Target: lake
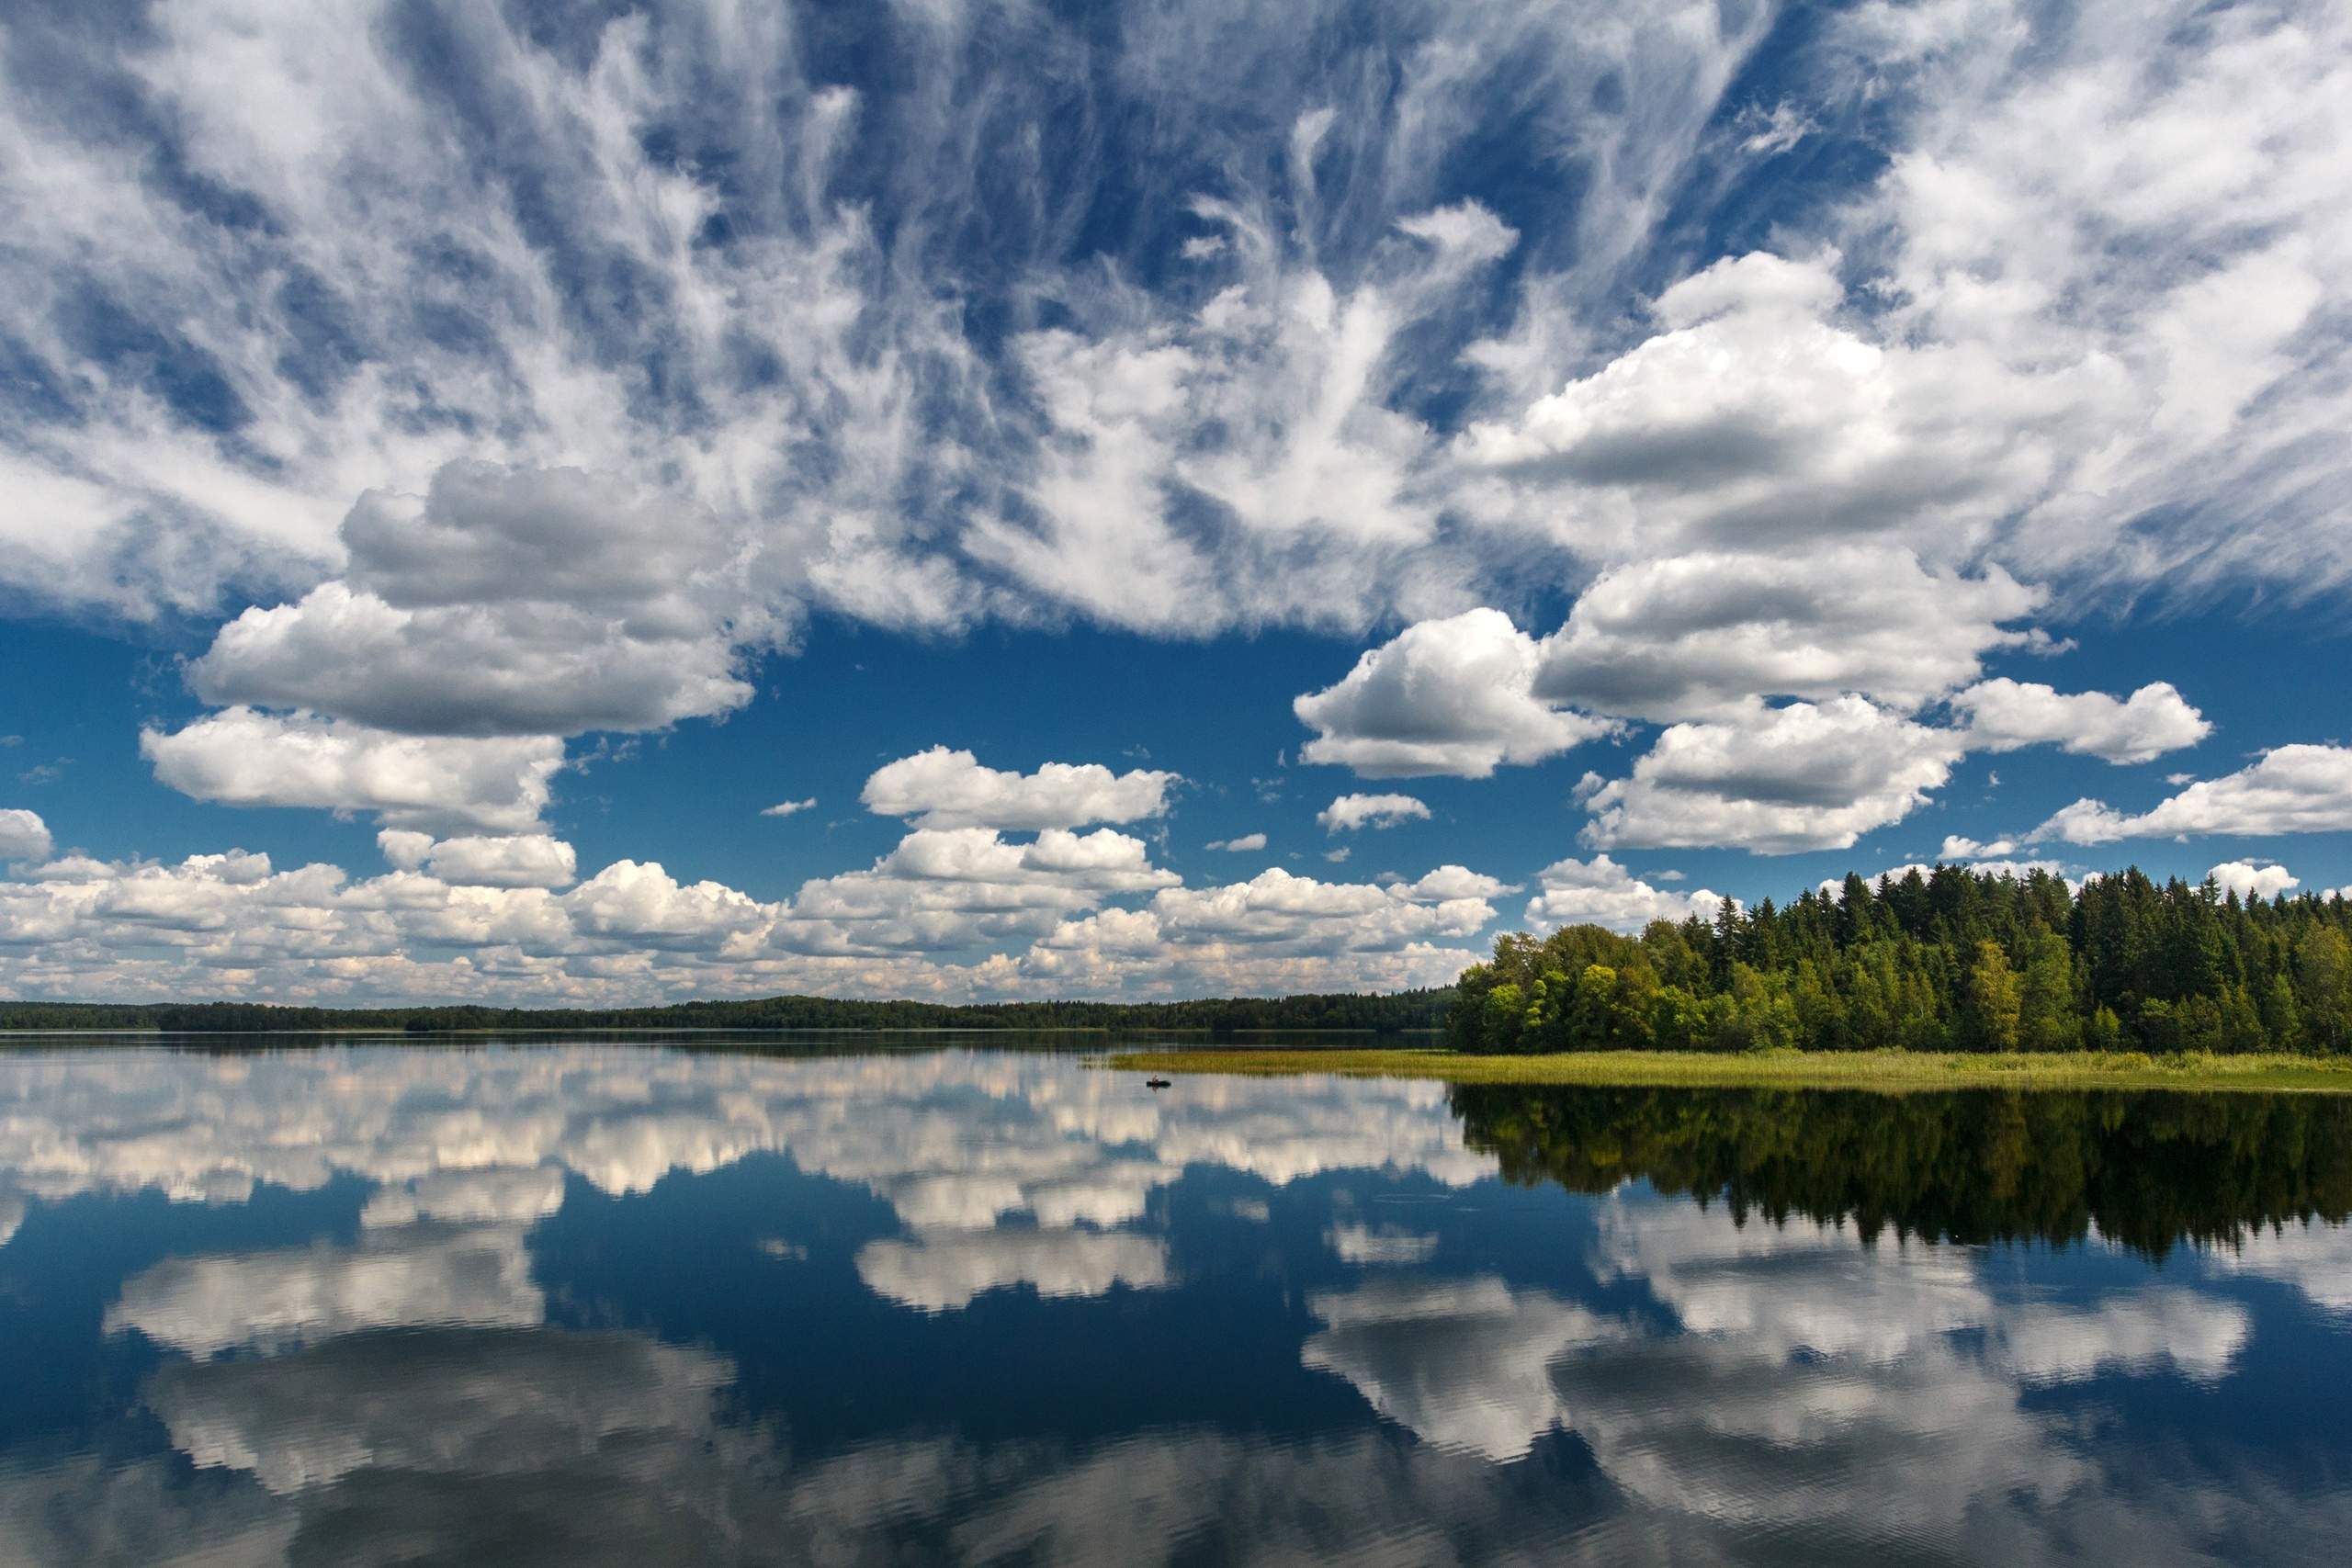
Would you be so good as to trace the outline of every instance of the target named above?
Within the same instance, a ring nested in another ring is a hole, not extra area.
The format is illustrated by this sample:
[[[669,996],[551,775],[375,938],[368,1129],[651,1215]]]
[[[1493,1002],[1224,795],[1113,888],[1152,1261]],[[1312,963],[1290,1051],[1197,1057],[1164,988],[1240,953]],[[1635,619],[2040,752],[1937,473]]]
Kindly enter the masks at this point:
[[[1532,1089],[1332,1078],[1184,1077],[1159,1093],[1073,1051],[729,1043],[722,1049],[610,1044],[217,1050],[47,1048],[0,1055],[0,1560],[11,1563],[1159,1563],[2336,1562],[2352,1510],[2352,1100],[2303,1096]]]

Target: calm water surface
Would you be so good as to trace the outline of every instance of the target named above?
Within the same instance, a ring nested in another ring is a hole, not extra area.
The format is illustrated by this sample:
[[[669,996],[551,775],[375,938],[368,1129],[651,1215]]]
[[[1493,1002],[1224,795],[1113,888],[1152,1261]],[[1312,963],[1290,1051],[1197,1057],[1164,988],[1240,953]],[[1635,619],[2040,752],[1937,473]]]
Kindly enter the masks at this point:
[[[2352,1510],[2352,1103],[2318,1098],[2086,1095],[1916,1097],[1487,1089],[1330,1079],[1184,1078],[1161,1094],[1069,1054],[958,1048],[831,1054],[587,1045],[454,1050],[392,1046],[240,1053],[74,1049],[0,1055],[0,1562],[49,1563],[855,1563],[2337,1562]]]

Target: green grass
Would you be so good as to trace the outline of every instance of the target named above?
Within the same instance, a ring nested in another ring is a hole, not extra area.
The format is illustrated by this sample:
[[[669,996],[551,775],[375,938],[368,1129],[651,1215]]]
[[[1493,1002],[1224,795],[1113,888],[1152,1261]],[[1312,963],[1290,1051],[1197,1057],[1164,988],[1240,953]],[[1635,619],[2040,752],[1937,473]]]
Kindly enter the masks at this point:
[[[1316,1074],[1423,1078],[1462,1083],[1639,1087],[1843,1089],[1894,1092],[1973,1088],[2240,1090],[2352,1093],[2352,1057],[2187,1055],[2157,1057],[2140,1053],[1985,1054],[1914,1052],[1708,1054],[1657,1052],[1599,1052],[1531,1055],[1465,1055],[1441,1049],[1266,1049],[1238,1048],[1134,1052],[1111,1055],[1102,1065],[1125,1071],[1268,1076]]]

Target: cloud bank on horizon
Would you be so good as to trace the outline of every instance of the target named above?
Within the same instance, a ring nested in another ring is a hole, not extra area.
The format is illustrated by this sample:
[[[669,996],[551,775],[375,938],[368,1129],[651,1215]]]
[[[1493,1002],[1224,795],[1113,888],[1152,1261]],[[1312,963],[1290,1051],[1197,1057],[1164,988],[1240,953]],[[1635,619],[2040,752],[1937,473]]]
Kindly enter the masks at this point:
[[[936,0],[833,10],[691,4],[32,4],[0,23],[0,626],[182,655],[176,671],[120,690],[93,802],[158,790],[219,829],[195,854],[112,846],[55,790],[64,757],[1,775],[0,994],[630,1002],[788,989],[947,998],[1338,989],[1444,983],[1496,927],[1704,916],[1724,897],[1641,857],[1668,851],[1733,897],[1781,896],[1817,878],[1766,857],[1832,855],[1871,872],[1945,843],[1979,861],[2171,844],[2250,896],[2351,878],[2352,761],[2324,679],[2282,717],[2239,669],[2159,628],[2223,613],[2335,614],[2352,579],[2352,6],[2090,4],[2061,14],[2003,1],[1309,6],[1164,0],[1074,20],[1036,6]],[[911,745],[835,712],[795,747],[873,760],[820,790],[774,757],[737,832],[831,834],[815,804],[856,795],[845,829],[901,834],[778,880],[674,874],[642,850],[581,860],[593,761],[616,832],[717,805],[627,798],[646,749],[809,711],[838,633],[952,652],[970,722]],[[1265,650],[1221,705],[1288,726],[1278,769],[1138,699],[1130,729],[1174,764],[1121,755],[1055,696],[1080,636],[1147,671],[1202,644]],[[264,850],[274,807],[365,826],[383,863]],[[0,728],[35,738],[62,704],[19,658]],[[1250,810],[1183,835],[1217,857],[1186,878],[1170,823],[1232,793]],[[1539,847],[1508,860],[1484,822],[1508,815]],[[1965,834],[1925,816],[1993,800]],[[2294,834],[2300,879],[2260,852]],[[1353,854],[1402,867],[1343,880]]]

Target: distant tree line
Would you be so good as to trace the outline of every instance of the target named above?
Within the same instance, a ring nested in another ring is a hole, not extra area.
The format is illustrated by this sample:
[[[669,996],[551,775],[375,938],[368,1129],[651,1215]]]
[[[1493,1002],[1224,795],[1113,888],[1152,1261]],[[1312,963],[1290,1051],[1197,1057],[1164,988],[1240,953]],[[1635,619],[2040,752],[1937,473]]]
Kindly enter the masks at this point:
[[[1556,1183],[1575,1192],[1603,1193],[1638,1178],[1663,1192],[1725,1201],[1735,1217],[1850,1223],[1866,1241],[1885,1234],[1973,1244],[2008,1240],[2077,1241],[2090,1233],[2158,1257],[2180,1240],[2233,1245],[2261,1230],[2306,1219],[2337,1224],[2352,1213],[2352,1096],[2315,1095],[1973,1091],[1892,1096],[1851,1092],[1652,1089],[1458,1085],[1449,1094],[1469,1147],[1496,1155],[1505,1179],[1528,1186]]]
[[[2021,879],[1947,865],[1871,883],[1850,874],[1836,892],[1808,890],[1786,907],[1724,908],[1714,920],[1657,921],[1635,938],[1589,925],[1499,938],[1493,958],[1460,976],[1446,1034],[1455,1047],[1476,1051],[1853,1049],[1951,1050],[2343,1051],[2352,1046],[2352,906],[2337,896],[2242,899],[2212,884],[2155,883],[2136,868],[2070,886],[2041,871]]]
[[[904,1031],[955,1029],[1180,1032],[1227,1037],[1259,1032],[1341,1031],[1383,1033],[1438,1030],[1445,1022],[1449,990],[1423,989],[1385,996],[1341,994],[1207,999],[1143,1004],[1057,1001],[950,1006],[908,1001],[860,1001],[801,996],[625,1009],[503,1009],[475,1006],[357,1009],[282,1006],[233,1002],[136,1005],[0,1001],[0,1030],[151,1030],[179,1032],[498,1032],[558,1030]]]

